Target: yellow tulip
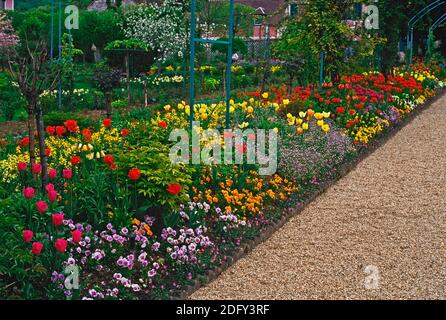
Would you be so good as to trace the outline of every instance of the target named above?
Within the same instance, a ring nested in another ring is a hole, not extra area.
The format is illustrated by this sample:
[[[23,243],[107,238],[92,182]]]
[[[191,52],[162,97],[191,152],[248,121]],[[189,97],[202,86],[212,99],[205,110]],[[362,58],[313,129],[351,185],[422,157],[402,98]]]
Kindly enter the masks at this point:
[[[289,104],[290,102],[290,100],[289,99],[285,99],[284,98],[283,103],[285,106]]]
[[[308,123],[304,123],[303,122],[302,127],[304,130],[308,130],[309,128],[309,127]]]
[[[170,105],[166,105],[165,107],[164,105],[164,110],[167,111],[168,111],[172,108],[171,107]]]
[[[254,111],[253,107],[249,106],[247,109],[248,114],[249,113],[253,113]]]
[[[322,130],[326,133],[328,133],[330,130],[330,126],[326,124],[322,126]]]
[[[266,92],[262,94],[262,96],[264,99],[268,99],[269,95],[269,94],[270,93]]]
[[[322,120],[318,120],[317,123],[318,126],[321,127],[324,125],[324,121]]]
[[[303,128],[299,127],[298,129],[297,127],[297,131],[299,134],[303,134],[304,132]]]
[[[330,116],[330,112],[323,112],[322,114],[324,118],[329,118]]]
[[[280,132],[279,131],[279,129],[277,127],[272,130],[276,133]]]
[[[319,113],[315,113],[314,115],[315,119],[320,120],[322,120],[324,116],[322,115],[324,114],[317,112]]]
[[[299,112],[299,116],[302,118],[304,118],[306,116],[306,112],[301,112],[303,111]]]

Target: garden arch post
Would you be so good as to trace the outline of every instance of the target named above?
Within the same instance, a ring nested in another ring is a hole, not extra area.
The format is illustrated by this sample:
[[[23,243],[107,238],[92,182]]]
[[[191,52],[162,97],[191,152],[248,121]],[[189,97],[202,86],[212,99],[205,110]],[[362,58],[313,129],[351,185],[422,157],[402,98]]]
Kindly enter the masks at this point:
[[[50,61],[59,63],[63,62],[62,60],[62,45],[63,47],[62,40],[63,36],[62,31],[62,17],[63,13],[62,8],[62,0],[58,0],[57,6],[58,12],[58,37],[57,41],[58,45],[58,57],[56,61],[55,59],[54,48],[55,36],[54,34],[55,20],[56,0],[51,0],[51,18],[50,29],[51,27],[50,34]],[[72,30],[68,29],[69,61],[70,63],[72,60],[72,40],[71,31]],[[62,84],[61,79],[59,79],[58,88],[58,106],[61,110],[62,102]]]
[[[413,40],[414,28],[415,24],[432,11],[442,5],[446,3],[446,0],[436,0],[425,7],[409,20],[408,25],[407,43],[409,48],[409,57],[407,61],[407,70],[412,63],[413,59]]]
[[[322,52],[320,54],[320,65],[319,82],[321,86],[324,82],[324,66],[325,54],[326,53]]]
[[[190,117],[190,126],[192,130],[194,118],[194,104],[226,102],[226,128],[229,128],[230,98],[231,100],[231,73],[233,46],[234,10],[234,0],[230,0],[230,9],[228,39],[227,41],[201,38],[195,38],[196,20],[196,0],[191,0],[191,11],[190,34],[190,64],[189,95]],[[206,100],[200,101],[195,101],[195,43],[222,44],[228,46],[227,55],[227,64],[225,94],[225,98],[223,99]]]

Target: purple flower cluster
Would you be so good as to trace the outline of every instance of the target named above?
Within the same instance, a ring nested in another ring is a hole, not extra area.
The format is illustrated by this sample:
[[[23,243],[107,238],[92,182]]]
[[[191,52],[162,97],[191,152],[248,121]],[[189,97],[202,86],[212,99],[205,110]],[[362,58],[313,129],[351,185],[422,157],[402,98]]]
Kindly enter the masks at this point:
[[[209,248],[213,246],[213,244],[208,237],[203,234],[207,230],[202,227],[194,229],[180,229],[179,232],[171,228],[164,228],[160,237],[170,245],[167,249],[167,252],[170,256],[170,258],[182,264],[188,263],[192,264],[196,264],[198,261],[197,253],[201,250]]]

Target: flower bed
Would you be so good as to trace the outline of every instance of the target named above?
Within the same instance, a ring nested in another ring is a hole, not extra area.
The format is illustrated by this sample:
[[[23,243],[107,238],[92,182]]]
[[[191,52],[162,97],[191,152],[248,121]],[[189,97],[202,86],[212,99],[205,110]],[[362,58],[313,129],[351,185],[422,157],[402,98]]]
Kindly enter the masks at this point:
[[[272,88],[266,92],[242,92],[230,103],[231,125],[240,128],[268,129],[280,133],[278,173],[268,176],[260,176],[256,164],[232,164],[224,165],[171,163],[168,152],[173,144],[169,137],[174,128],[188,128],[189,106],[185,103],[165,107],[148,120],[129,118],[112,120],[106,118],[98,128],[80,128],[75,120],[67,120],[63,126],[48,127],[46,142],[50,181],[43,191],[39,189],[42,169],[40,164],[29,165],[28,138],[6,141],[0,145],[0,171],[2,182],[0,202],[1,254],[5,261],[0,265],[2,296],[9,298],[96,299],[166,299],[176,295],[211,270],[225,266],[240,249],[282,219],[291,207],[296,207],[339,174],[338,169],[345,163],[353,162],[370,142],[393,127],[414,110],[436,94],[445,72],[440,69],[419,65],[411,74],[397,69],[387,80],[381,75],[372,73],[343,77],[339,85],[327,84],[320,89],[312,86],[295,88],[291,93],[285,88]],[[195,116],[205,128],[224,128],[224,104],[195,105]],[[74,266],[79,272],[79,288],[73,288],[69,283]],[[249,137],[237,147],[244,154]]]

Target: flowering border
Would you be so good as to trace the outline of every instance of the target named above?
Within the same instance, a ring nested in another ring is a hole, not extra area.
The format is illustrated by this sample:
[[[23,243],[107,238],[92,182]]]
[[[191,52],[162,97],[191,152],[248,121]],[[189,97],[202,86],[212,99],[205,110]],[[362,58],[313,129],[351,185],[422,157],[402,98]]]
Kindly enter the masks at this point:
[[[204,275],[199,275],[192,285],[188,285],[174,295],[171,296],[171,300],[185,300],[194,292],[215,280],[218,276],[238,261],[246,256],[258,245],[266,241],[278,230],[293,217],[302,212],[306,207],[338,181],[354,169],[364,160],[382,146],[403,128],[412,122],[417,116],[443,97],[446,97],[446,89],[439,89],[436,96],[432,98],[424,104],[418,106],[410,113],[403,118],[403,119],[375,137],[367,146],[362,146],[357,149],[357,154],[354,159],[345,161],[336,171],[335,177],[322,182],[319,186],[318,189],[299,202],[296,208],[291,208],[284,210],[280,219],[276,222],[262,229],[260,234],[253,240],[242,243],[238,249],[234,251],[222,265],[206,271]]]

